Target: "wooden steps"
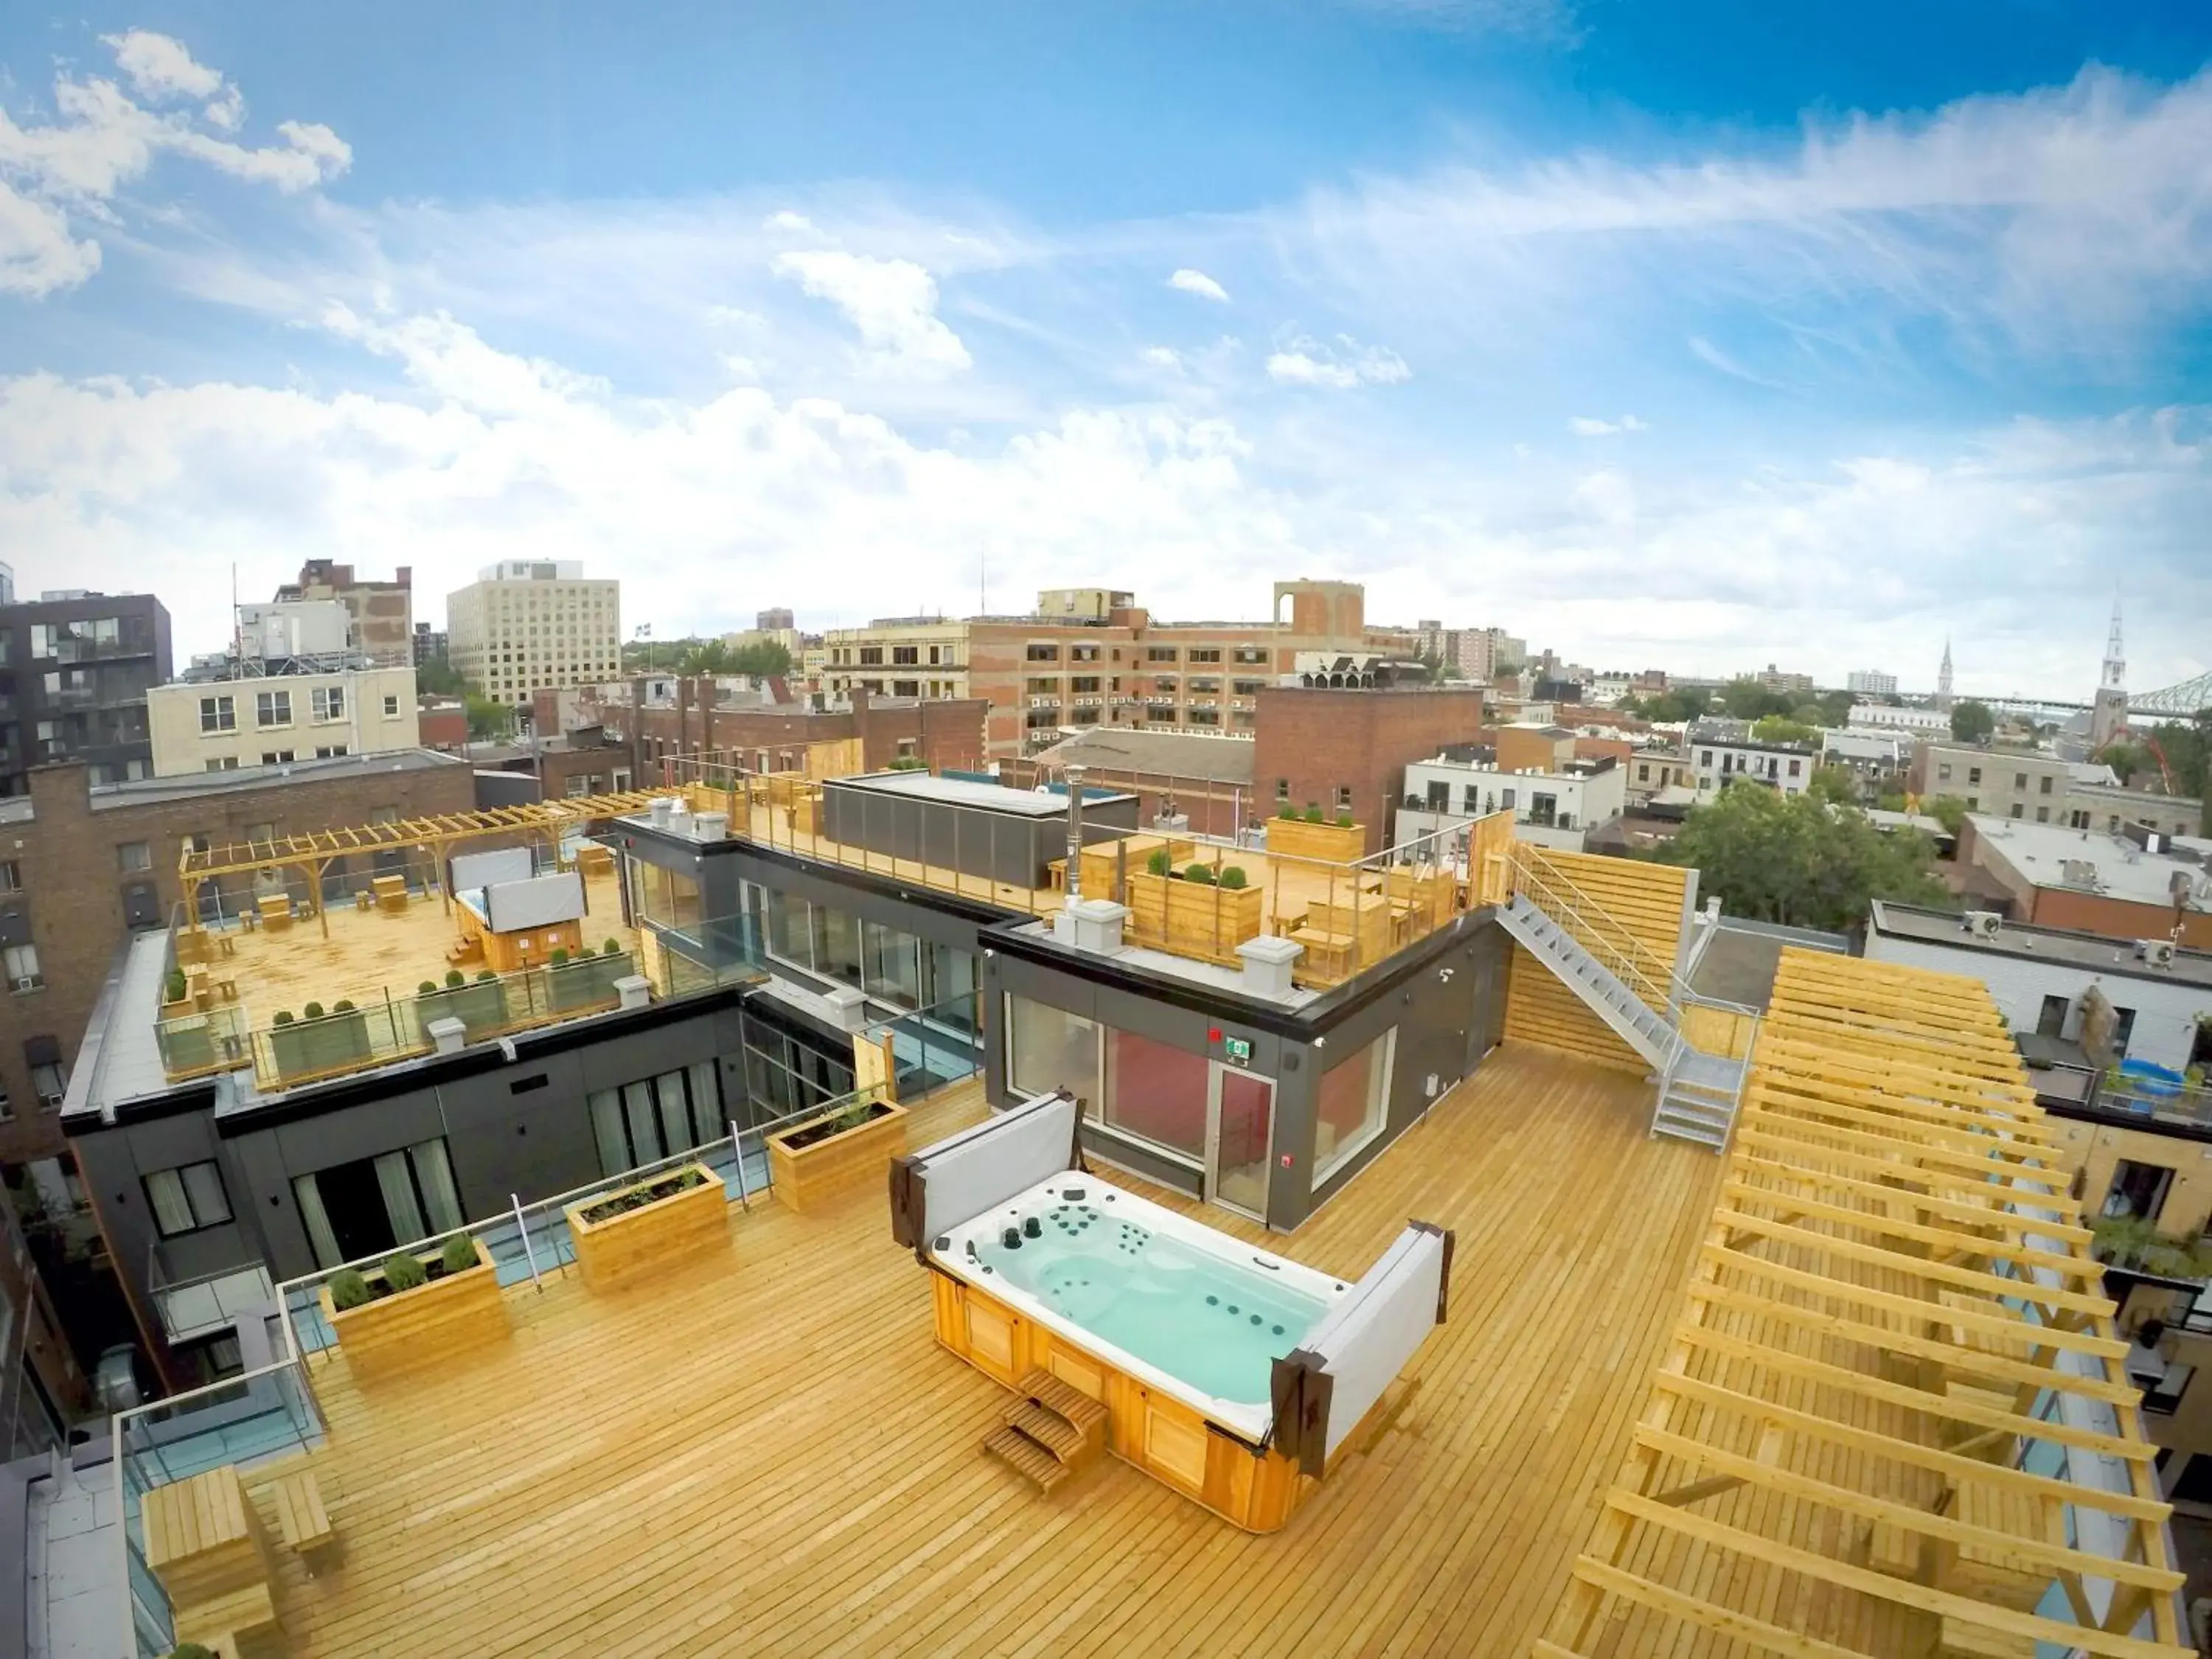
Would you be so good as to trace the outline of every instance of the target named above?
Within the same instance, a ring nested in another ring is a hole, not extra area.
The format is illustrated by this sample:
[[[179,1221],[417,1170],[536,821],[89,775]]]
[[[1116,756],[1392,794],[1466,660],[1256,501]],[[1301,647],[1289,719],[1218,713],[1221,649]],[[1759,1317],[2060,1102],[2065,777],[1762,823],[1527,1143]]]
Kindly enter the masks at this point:
[[[1042,1493],[1048,1493],[1069,1476],[1095,1460],[1103,1449],[1108,1413],[1103,1405],[1040,1369],[1032,1369],[1016,1387],[1021,1398],[1006,1409],[1003,1423],[984,1437],[983,1449],[1033,1481]]]

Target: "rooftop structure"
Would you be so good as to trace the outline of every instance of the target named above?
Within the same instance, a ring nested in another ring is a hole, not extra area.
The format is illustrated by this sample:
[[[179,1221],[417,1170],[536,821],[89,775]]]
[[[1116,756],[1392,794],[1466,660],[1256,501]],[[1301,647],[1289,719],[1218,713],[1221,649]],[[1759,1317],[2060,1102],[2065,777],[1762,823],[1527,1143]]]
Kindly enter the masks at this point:
[[[172,671],[169,616],[161,601],[151,594],[104,595],[87,592],[0,605],[0,648],[13,668],[11,696],[0,703],[0,797],[26,794],[31,768],[59,761],[82,760],[95,782],[120,781],[149,775],[152,765],[146,706],[147,691],[167,680]]]
[[[1505,739],[1521,734],[1508,727],[1499,732],[1500,744],[1455,747],[1433,759],[1407,766],[1404,799],[1396,814],[1396,840],[1407,843],[1497,811],[1513,814],[1516,836],[1541,845],[1582,851],[1591,831],[1617,819],[1627,805],[1626,771],[1615,758],[1581,759],[1571,757],[1575,739],[1565,732],[1538,746],[1554,750],[1541,765],[1508,766],[1501,758],[1512,747]]]
[[[1984,895],[2023,921],[2126,940],[2163,939],[2197,949],[2212,948],[2212,840],[2197,836],[2169,836],[2124,824],[2118,834],[1969,814],[1961,832],[1957,861],[1970,872],[1970,894]]]
[[[390,581],[357,576],[355,566],[325,559],[306,560],[296,581],[279,586],[275,598],[280,605],[295,601],[335,603],[343,607],[347,621],[344,638],[337,648],[356,653],[374,665],[403,665],[416,661],[410,567],[398,566]]]
[[[618,581],[586,579],[577,561],[503,561],[481,570],[477,581],[447,595],[448,658],[453,667],[483,694],[508,704],[521,704],[536,691],[611,681],[620,674],[621,627]]]
[[[1700,721],[1691,724],[1685,740],[1698,792],[1705,798],[1744,780],[1773,788],[1785,795],[1801,794],[1808,787],[1820,758],[1820,749],[1810,744],[1763,740],[1752,736],[1745,723],[1735,721]]]
[[[1948,712],[1937,707],[1894,706],[1881,703],[1853,703],[1847,714],[1847,726],[1901,730],[1925,735],[1949,735],[1950,720]]]
[[[409,664],[370,667],[357,655],[324,659],[250,657],[233,661],[220,676],[206,674],[151,690],[146,701],[155,775],[161,777],[283,765],[303,760],[414,750],[420,744],[415,669]]]

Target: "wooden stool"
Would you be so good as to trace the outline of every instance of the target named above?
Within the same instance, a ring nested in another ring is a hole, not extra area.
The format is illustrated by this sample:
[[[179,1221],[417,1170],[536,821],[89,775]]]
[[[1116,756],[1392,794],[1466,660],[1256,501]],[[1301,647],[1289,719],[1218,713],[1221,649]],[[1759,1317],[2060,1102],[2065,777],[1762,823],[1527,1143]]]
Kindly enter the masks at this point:
[[[282,1476],[272,1485],[271,1491],[285,1547],[301,1556],[313,1576],[315,1559],[337,1540],[316,1478],[312,1472],[302,1471]]]

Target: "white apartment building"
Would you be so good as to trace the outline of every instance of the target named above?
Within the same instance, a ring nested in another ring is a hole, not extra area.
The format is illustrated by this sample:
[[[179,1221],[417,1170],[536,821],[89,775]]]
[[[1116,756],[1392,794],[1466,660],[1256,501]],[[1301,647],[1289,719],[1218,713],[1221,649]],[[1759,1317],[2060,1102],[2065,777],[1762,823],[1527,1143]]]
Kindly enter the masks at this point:
[[[169,684],[148,691],[148,715],[155,776],[170,776],[420,747],[415,670],[410,665],[268,675],[253,674]]]
[[[1899,682],[1895,675],[1879,671],[1860,670],[1848,672],[1845,689],[1854,695],[1873,696],[1886,696],[1896,695]]]
[[[1584,851],[1588,832],[1620,817],[1626,805],[1626,770],[1612,759],[1571,763],[1556,770],[1505,770],[1489,759],[1438,758],[1408,764],[1405,775],[1406,796],[1396,814],[1395,839],[1398,845],[1504,810],[1514,813],[1516,838],[1564,850]]]
[[[1759,741],[1747,736],[1725,735],[1722,731],[1692,726],[1686,739],[1696,787],[1701,796],[1710,798],[1725,787],[1746,780],[1771,787],[1785,795],[1803,793],[1821,757],[1809,745]]]
[[[580,561],[509,560],[483,568],[476,582],[447,596],[448,657],[453,667],[480,693],[505,703],[523,702],[534,691],[610,682],[619,677],[621,631],[618,580],[584,579]]]
[[[1920,735],[1938,734],[1948,737],[1951,730],[1948,713],[1937,708],[1917,707],[1894,707],[1884,704],[1856,703],[1850,707],[1846,719],[1850,726],[1900,730]]]

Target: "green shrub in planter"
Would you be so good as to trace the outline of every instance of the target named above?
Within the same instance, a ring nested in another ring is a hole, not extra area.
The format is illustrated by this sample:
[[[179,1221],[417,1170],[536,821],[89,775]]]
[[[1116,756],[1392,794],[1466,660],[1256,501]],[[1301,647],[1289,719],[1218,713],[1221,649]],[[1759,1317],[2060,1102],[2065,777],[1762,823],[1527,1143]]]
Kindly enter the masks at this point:
[[[187,976],[181,969],[172,969],[165,980],[165,1000],[170,1002],[185,1000],[188,991]]]
[[[1298,811],[1291,802],[1284,801],[1279,805],[1276,816],[1282,820],[1296,821],[1301,817]]]
[[[1352,813],[1347,810],[1340,810],[1336,816],[1335,823],[1339,828],[1352,828],[1355,822]]]
[[[569,954],[565,947],[556,947],[549,955],[549,965],[555,967],[565,966],[569,959]]]
[[[303,1006],[302,1016],[305,1019],[313,1020],[324,1017],[325,1010],[319,1001],[309,1001]]]
[[[1164,876],[1170,873],[1171,867],[1171,857],[1168,849],[1162,848],[1153,851],[1147,859],[1146,868],[1149,873],[1157,876]]]
[[[1248,878],[1246,872],[1241,866],[1229,866],[1223,868],[1219,873],[1218,885],[1225,890],[1243,890],[1248,886]]]
[[[1320,823],[1325,822],[1324,815],[1321,807],[1317,803],[1309,803],[1304,814],[1305,821],[1313,823]]]
[[[167,1659],[216,1659],[213,1650],[196,1642],[185,1642],[179,1644],[171,1650]]]
[[[1183,875],[1184,880],[1196,884],[1211,885],[1214,884],[1214,875],[1212,867],[1203,863],[1194,862],[1186,866]]]
[[[416,1288],[426,1283],[428,1276],[420,1260],[410,1253],[398,1252],[386,1260],[382,1269],[386,1284],[396,1292]]]
[[[457,969],[448,969],[444,977],[445,985],[449,988],[459,988],[467,982],[463,972]]]
[[[344,1311],[364,1305],[372,1298],[363,1274],[356,1270],[349,1268],[334,1274],[327,1285],[335,1310]]]
[[[332,1006],[331,1013],[341,1014],[355,1012],[357,1006],[349,999],[341,999]]]
[[[497,981],[498,975],[495,970],[487,969],[478,972],[475,977],[477,983]]]
[[[623,954],[623,948],[617,940],[611,937],[603,943],[602,954],[611,957]]]
[[[292,1024],[295,1018],[289,1010],[280,1010],[273,1017],[272,1024],[278,1026]]]
[[[436,982],[427,979],[418,983],[417,996],[434,994],[438,988]]]
[[[441,1261],[446,1272],[449,1274],[465,1272],[478,1265],[472,1236],[461,1234],[447,1240],[441,1250]]]

